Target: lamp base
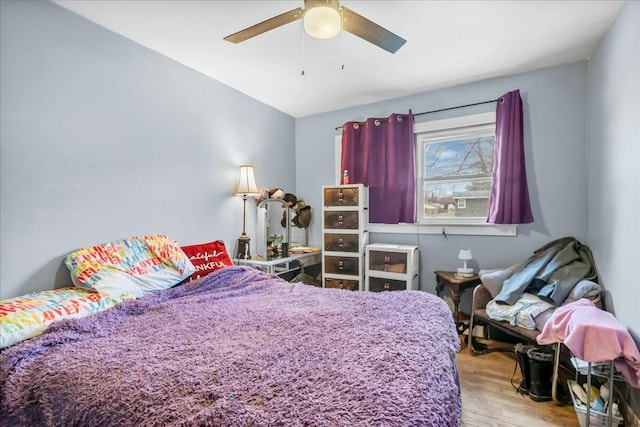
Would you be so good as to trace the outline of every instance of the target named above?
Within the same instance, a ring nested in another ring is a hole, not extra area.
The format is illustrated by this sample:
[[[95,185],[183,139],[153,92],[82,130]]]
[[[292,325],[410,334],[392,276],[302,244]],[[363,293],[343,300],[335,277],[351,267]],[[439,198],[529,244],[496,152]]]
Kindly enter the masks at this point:
[[[457,273],[460,275],[468,275],[472,276],[474,272],[473,268],[457,268]]]
[[[241,235],[237,241],[237,248],[236,259],[250,259],[250,238],[245,235]]]

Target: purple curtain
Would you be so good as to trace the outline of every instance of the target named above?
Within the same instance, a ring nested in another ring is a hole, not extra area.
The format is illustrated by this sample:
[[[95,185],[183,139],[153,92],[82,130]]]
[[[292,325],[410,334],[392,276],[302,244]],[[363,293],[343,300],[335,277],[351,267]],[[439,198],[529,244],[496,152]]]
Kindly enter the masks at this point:
[[[527,184],[524,151],[522,99],[518,90],[507,93],[498,99],[496,113],[496,134],[493,175],[493,184],[490,196],[487,222],[497,224],[521,224],[533,222]]]
[[[349,184],[361,183],[369,187],[369,220],[373,223],[381,223],[396,224],[402,222],[415,223],[415,177],[413,123],[413,115],[410,111],[408,115],[393,114],[388,118],[375,119],[371,118],[363,122],[347,122],[342,127],[342,152],[341,169],[348,172]]]

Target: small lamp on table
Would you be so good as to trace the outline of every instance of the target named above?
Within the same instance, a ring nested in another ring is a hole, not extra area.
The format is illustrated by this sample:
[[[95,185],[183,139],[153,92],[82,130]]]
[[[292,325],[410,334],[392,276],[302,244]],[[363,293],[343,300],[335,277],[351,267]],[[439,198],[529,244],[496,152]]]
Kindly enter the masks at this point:
[[[467,268],[467,261],[473,259],[471,250],[467,249],[460,249],[458,258],[464,261],[464,266],[457,269],[457,275],[460,277],[472,277],[474,272],[473,268]]]

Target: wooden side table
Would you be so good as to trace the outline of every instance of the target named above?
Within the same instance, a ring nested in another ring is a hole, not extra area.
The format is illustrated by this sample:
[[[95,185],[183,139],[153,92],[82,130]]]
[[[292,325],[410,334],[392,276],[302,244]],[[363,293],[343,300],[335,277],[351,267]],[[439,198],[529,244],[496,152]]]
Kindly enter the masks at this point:
[[[441,297],[441,293],[446,284],[450,289],[454,308],[453,315],[458,333],[461,334],[468,328],[468,325],[460,320],[459,304],[461,296],[467,289],[472,289],[476,286],[481,283],[479,276],[475,274],[471,277],[459,278],[456,272],[446,271],[436,271],[436,292],[438,297]]]

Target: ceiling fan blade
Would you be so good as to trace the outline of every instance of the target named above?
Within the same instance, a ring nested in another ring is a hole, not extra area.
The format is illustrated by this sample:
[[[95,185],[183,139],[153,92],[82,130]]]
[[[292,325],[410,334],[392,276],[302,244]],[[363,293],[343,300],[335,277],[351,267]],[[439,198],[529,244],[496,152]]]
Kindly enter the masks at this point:
[[[225,40],[235,43],[239,43],[263,33],[269,31],[297,20],[302,19],[303,15],[303,8],[297,8],[261,22],[244,29],[228,36],[224,37]]]
[[[342,5],[343,17],[343,29],[348,32],[353,34],[393,54],[406,43],[406,40],[393,33],[355,12],[343,6]]]

